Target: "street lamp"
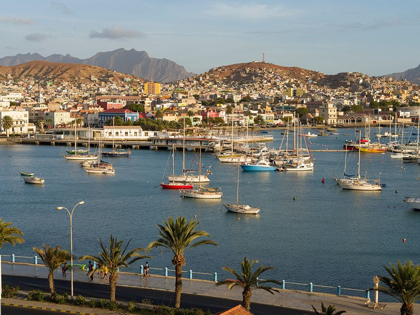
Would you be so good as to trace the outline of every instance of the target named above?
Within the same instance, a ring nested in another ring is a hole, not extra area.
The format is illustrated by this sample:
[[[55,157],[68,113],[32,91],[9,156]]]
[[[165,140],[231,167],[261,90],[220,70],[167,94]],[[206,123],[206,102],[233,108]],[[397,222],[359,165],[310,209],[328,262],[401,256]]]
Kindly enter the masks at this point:
[[[73,302],[73,246],[72,227],[72,219],[73,213],[75,209],[78,205],[83,205],[84,203],[84,201],[80,201],[80,202],[76,204],[73,208],[71,212],[65,207],[57,207],[56,210],[60,210],[64,209],[68,212],[70,219],[70,236],[71,254],[71,299]]]

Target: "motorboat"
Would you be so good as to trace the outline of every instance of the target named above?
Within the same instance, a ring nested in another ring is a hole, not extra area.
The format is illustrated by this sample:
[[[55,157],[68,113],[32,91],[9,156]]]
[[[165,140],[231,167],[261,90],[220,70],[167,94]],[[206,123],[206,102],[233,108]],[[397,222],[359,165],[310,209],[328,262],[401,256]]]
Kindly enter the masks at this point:
[[[305,161],[304,159],[300,158],[297,158],[290,160],[289,163],[286,163],[282,166],[285,171],[293,172],[312,171],[314,170],[314,163],[310,161]]]
[[[97,175],[114,175],[115,173],[115,169],[110,164],[108,165],[99,164],[98,166],[90,167],[85,169],[85,170],[88,174]]]
[[[254,163],[245,163],[241,164],[241,169],[242,167],[243,171],[252,171],[256,172],[267,171],[276,171],[277,169],[277,167],[271,165],[269,161],[265,159],[260,159]]]
[[[196,183],[200,182],[202,183],[206,183],[210,182],[210,180],[207,175],[199,175],[187,173],[183,175],[168,175],[167,177],[169,181],[174,182],[179,182]]]
[[[26,176],[22,178],[26,181],[24,182],[30,184],[43,185],[45,181],[44,179],[39,177],[33,176]]]
[[[407,197],[404,199],[404,203],[405,202],[409,205],[415,210],[420,210],[420,198]]]
[[[31,176],[34,176],[34,173],[30,172],[20,172],[20,175],[23,176],[29,176],[27,177]]]

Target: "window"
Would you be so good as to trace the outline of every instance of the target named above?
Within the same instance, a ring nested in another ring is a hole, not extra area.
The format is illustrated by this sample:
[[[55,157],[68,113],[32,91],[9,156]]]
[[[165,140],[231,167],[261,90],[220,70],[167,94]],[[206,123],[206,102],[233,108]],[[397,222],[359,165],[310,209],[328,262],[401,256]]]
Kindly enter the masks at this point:
[[[125,136],[128,136],[128,132],[125,132]]]

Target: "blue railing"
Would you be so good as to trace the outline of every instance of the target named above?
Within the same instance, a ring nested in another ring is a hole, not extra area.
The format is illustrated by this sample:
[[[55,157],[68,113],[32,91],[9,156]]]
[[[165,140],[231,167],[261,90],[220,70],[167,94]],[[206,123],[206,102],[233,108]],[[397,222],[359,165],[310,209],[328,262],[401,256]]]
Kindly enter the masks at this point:
[[[322,285],[310,283],[288,282],[282,279],[281,286],[277,289],[287,290],[285,289],[293,290],[306,291],[311,293],[315,292],[333,294],[339,296],[343,295],[343,290],[347,296],[363,296],[369,299],[371,293],[367,290],[358,289],[341,287],[341,286],[333,287],[335,286]],[[204,280],[218,282],[218,272],[208,273],[189,270],[185,270],[181,272],[187,275],[186,278],[193,280]],[[42,263],[37,256],[16,256],[12,254],[10,255],[0,255],[3,257],[8,257],[12,263],[16,263],[17,258],[22,263],[32,263],[35,265]],[[162,268],[155,268],[149,268],[156,271],[155,275],[160,275],[164,277],[175,277],[175,270],[166,267]],[[144,274],[144,266],[140,264],[139,268],[139,274]],[[84,270],[85,264],[73,264],[83,270]],[[93,262],[94,267],[96,270],[96,262]],[[7,261],[4,258],[3,261]]]

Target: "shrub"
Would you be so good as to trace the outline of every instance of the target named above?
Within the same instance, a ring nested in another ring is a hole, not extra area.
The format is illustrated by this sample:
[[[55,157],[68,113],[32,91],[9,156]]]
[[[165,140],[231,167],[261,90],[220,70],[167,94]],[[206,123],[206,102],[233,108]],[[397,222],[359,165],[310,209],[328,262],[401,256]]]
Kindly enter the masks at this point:
[[[142,299],[141,303],[144,304],[148,305],[152,305],[153,303],[153,301],[149,299]]]
[[[135,310],[135,303],[134,301],[130,301],[127,306],[127,311],[132,312]]]
[[[67,300],[63,295],[57,294],[54,297],[54,301],[58,304],[65,304]]]
[[[175,315],[175,309],[172,308],[164,305],[163,305],[157,310],[156,314],[163,315]]]
[[[89,303],[92,308],[94,308],[98,305],[97,304],[96,300],[92,299]]]
[[[42,291],[38,290],[33,290],[29,292],[28,296],[28,300],[33,301],[44,301],[45,297],[44,293]]]
[[[118,306],[117,302],[113,301],[109,301],[109,309],[113,311],[117,310],[117,306]]]
[[[99,299],[97,302],[97,305],[103,309],[106,307],[107,303],[107,301],[103,299]]]
[[[19,290],[19,288],[18,286],[14,287],[9,287],[9,285],[6,285],[2,287],[2,297],[5,298],[12,298],[16,296]]]
[[[78,295],[75,300],[74,303],[75,305],[84,306],[86,302],[85,298],[81,295]]]

